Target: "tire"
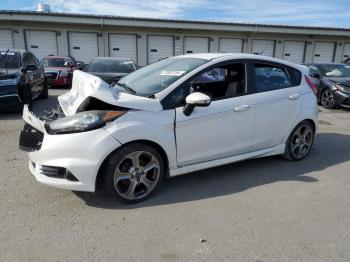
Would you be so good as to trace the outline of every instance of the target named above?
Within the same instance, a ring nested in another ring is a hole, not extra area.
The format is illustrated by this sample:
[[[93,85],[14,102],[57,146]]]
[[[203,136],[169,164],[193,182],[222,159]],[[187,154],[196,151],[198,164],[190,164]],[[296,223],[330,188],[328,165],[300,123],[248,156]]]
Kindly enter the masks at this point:
[[[46,78],[43,83],[43,90],[39,97],[39,99],[47,99],[48,97],[48,86]]]
[[[281,156],[284,158],[291,161],[299,161],[303,159],[308,155],[311,150],[314,140],[315,134],[315,130],[312,124],[308,121],[302,121],[294,128],[289,137],[286,143],[285,153]]]
[[[107,160],[104,178],[106,192],[114,199],[130,204],[141,202],[150,197],[159,187],[164,178],[165,168],[163,159],[159,152],[149,145],[141,143],[133,143],[125,146],[117,150]]]
[[[331,89],[329,88],[324,88],[321,94],[321,96],[320,101],[322,106],[327,109],[334,109],[335,107],[335,102],[333,94]]]

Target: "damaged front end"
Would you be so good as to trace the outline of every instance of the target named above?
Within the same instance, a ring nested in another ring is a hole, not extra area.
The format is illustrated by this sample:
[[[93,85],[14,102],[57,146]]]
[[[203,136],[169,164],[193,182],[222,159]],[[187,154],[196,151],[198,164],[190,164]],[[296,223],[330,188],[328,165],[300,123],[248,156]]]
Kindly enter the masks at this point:
[[[162,108],[158,100],[134,95],[116,87],[112,87],[97,77],[80,71],[75,71],[73,77],[73,82],[72,89],[67,93],[58,97],[59,103],[57,107],[45,112],[39,117],[30,112],[27,106],[24,106],[23,113],[23,118],[25,122],[25,126],[21,132],[19,144],[20,149],[28,152],[32,152],[40,149],[45,134],[53,135],[75,133],[88,131],[100,128],[122,116],[130,110],[160,111]]]

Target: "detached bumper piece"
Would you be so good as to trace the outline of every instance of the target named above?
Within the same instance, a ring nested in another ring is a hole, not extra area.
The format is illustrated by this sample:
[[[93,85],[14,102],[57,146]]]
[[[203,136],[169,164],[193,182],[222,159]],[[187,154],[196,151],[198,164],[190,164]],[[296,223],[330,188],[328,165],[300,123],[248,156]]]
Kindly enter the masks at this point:
[[[19,147],[22,151],[31,152],[36,151],[41,149],[42,144],[44,136],[44,134],[40,131],[33,127],[28,124],[25,124],[23,129],[21,132],[19,142]]]
[[[40,167],[39,165],[39,173],[46,176],[54,178],[65,179],[69,180],[70,181],[78,181],[78,180],[70,171],[65,168],[60,167],[48,166],[41,165]],[[32,163],[33,167],[35,167],[35,165],[36,164]]]

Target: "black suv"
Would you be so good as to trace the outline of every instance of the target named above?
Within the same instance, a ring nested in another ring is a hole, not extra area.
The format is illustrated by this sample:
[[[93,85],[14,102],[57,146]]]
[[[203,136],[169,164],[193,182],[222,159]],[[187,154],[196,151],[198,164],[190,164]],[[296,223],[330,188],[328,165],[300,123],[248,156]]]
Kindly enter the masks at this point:
[[[22,50],[0,50],[0,111],[18,111],[22,110],[24,104],[29,104],[29,107],[31,107],[33,99],[40,98],[44,99],[48,97],[48,92],[47,81],[43,67],[39,63],[38,59],[30,52]]]

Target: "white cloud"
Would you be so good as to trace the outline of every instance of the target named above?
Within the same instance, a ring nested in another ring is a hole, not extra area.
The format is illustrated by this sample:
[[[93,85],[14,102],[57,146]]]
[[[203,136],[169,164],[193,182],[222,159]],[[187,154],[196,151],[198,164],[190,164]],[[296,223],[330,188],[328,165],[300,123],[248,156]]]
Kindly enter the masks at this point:
[[[130,0],[108,0],[104,1],[94,0],[79,0],[75,1],[57,0],[47,0],[46,3],[50,4],[52,10],[60,12],[99,14],[122,16],[180,19],[211,20],[281,24],[310,25],[347,25],[350,17],[350,12],[344,11],[350,7],[348,0],[335,0],[331,1],[315,0],[225,0],[218,1],[204,0],[140,0],[136,1]]]

